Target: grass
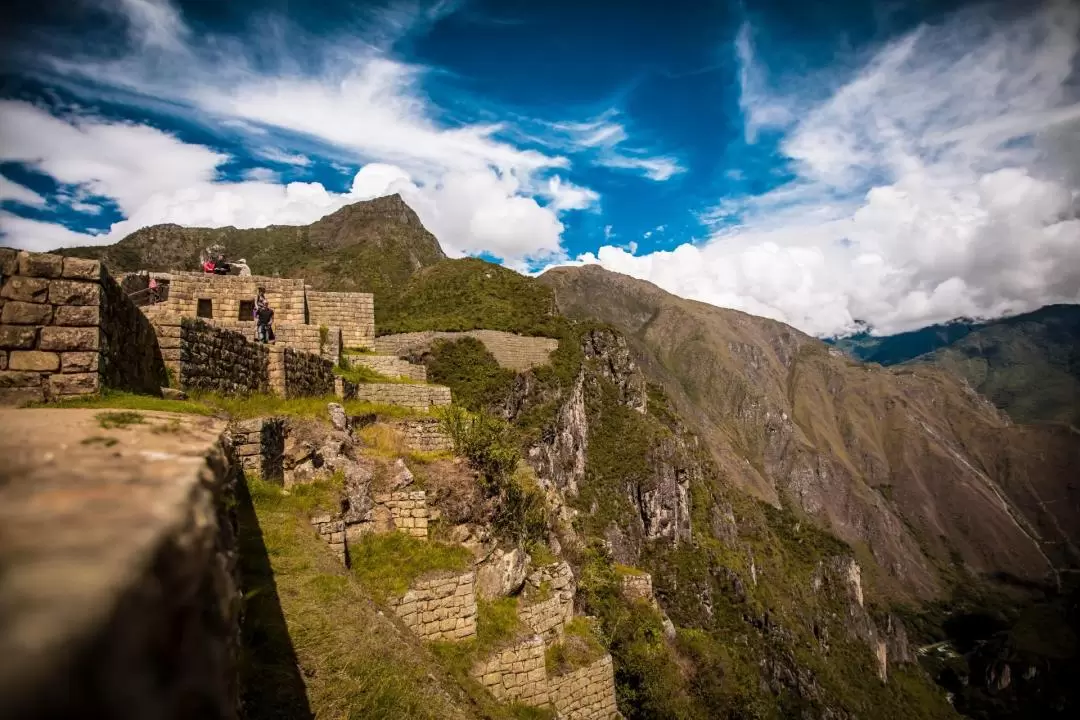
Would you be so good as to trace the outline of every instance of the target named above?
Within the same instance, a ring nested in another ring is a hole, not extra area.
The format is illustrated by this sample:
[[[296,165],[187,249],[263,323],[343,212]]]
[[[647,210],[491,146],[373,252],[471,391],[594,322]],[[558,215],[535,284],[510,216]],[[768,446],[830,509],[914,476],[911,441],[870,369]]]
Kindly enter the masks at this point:
[[[588,665],[602,658],[607,652],[600,640],[597,630],[586,617],[575,617],[566,626],[561,641],[551,644],[545,652],[545,664],[549,676],[563,675]]]
[[[81,444],[86,445],[101,445],[105,447],[111,447],[115,445],[119,442],[116,438],[100,436],[92,436],[86,438],[81,441]]]
[[[121,411],[119,412],[110,412],[98,413],[95,417],[103,429],[123,429],[138,424],[145,424],[145,418],[141,413],[130,411]]]
[[[527,629],[520,621],[518,614],[518,599],[514,597],[502,597],[491,600],[479,600],[477,610],[477,655],[483,655],[517,637]]]
[[[100,395],[83,397],[35,406],[40,407],[120,409],[138,411],[154,411],[245,419],[274,415],[295,417],[321,418],[326,416],[327,403],[335,402],[343,405],[349,415],[373,414],[389,418],[428,417],[428,413],[398,406],[356,401],[343,401],[332,395],[317,397],[286,399],[267,394],[254,394],[242,396],[224,396],[212,393],[193,393],[189,401],[170,400],[157,397],[107,389]]]
[[[287,497],[278,486],[249,478],[250,504],[242,497],[239,506],[239,542],[244,595],[243,653],[241,660],[241,682],[245,716],[250,720],[283,720],[297,718],[401,718],[434,719],[475,717],[468,699],[430,653],[417,641],[402,633],[382,614],[359,583],[337,563],[307,523],[305,509],[314,499],[295,491]]]
[[[424,452],[411,449],[407,444],[402,434],[391,426],[381,423],[374,423],[360,429],[356,434],[364,446],[365,455],[389,459],[403,458],[412,463],[427,464],[443,459],[448,459],[452,457],[452,452]]]
[[[466,571],[471,565],[471,554],[464,547],[431,541],[422,541],[404,534],[395,532],[382,535],[367,535],[350,545],[349,552],[353,573],[377,599],[384,601],[403,595],[415,580],[426,573],[437,571]]]

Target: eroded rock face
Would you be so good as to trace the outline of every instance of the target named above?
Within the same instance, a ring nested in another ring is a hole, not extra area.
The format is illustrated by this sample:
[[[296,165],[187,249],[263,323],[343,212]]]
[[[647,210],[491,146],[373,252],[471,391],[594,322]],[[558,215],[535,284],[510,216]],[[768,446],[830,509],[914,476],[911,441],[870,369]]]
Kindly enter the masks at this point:
[[[508,550],[496,548],[476,566],[476,592],[481,599],[489,600],[513,594],[519,590],[525,582],[529,561],[529,555],[519,548]]]

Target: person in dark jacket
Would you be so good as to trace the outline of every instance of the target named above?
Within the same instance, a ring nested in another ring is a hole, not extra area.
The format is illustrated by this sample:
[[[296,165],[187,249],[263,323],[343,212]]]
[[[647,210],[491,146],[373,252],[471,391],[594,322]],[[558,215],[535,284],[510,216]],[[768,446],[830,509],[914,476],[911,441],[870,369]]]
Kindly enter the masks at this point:
[[[258,341],[264,343],[272,342],[274,338],[272,327],[273,315],[273,311],[266,302],[264,297],[263,304],[256,306],[256,336]]]

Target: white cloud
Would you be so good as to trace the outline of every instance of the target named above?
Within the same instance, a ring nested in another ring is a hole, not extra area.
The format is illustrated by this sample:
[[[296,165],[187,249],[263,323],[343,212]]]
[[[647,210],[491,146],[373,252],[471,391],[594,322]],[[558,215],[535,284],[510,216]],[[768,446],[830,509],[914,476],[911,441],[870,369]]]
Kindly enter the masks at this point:
[[[47,199],[31,189],[8,179],[4,176],[0,174],[0,201],[11,201],[34,207],[45,207],[47,204]]]
[[[734,45],[739,68],[739,105],[744,114],[744,131],[747,142],[755,143],[759,132],[762,128],[777,128],[787,126],[794,119],[791,108],[776,99],[769,90],[764,69],[755,56],[751,27],[748,22],[744,22],[737,33]]]
[[[548,140],[557,146],[578,151],[587,150],[592,152],[593,163],[610,168],[636,171],[657,182],[663,182],[686,170],[675,157],[660,155],[653,155],[642,149],[628,146],[626,142],[629,137],[624,126],[619,120],[619,112],[610,110],[587,122],[564,122],[548,124],[548,130],[554,135]]]
[[[317,49],[302,44],[309,39],[280,21],[252,48],[233,38],[191,34],[172,5],[164,0],[99,0],[125,16],[136,50],[118,59],[43,57],[50,70],[73,80],[91,80],[81,88],[90,93],[98,85],[120,89],[151,101],[163,97],[247,135],[254,154],[275,162],[302,165],[310,159],[277,144],[266,145],[267,128],[283,130],[333,149],[336,159],[362,168],[352,192],[335,196],[320,186],[300,192],[298,184],[274,187],[268,169],[250,169],[245,183],[221,183],[214,176],[225,157],[212,149],[185,143],[153,128],[85,118],[64,120],[22,103],[0,103],[0,156],[34,166],[62,182],[82,186],[87,194],[113,199],[127,219],[110,229],[107,239],[151,222],[249,226],[274,222],[309,222],[342,201],[373,196],[372,187],[402,185],[418,214],[451,254],[489,252],[512,264],[534,259],[562,257],[560,213],[594,206],[599,195],[562,178],[550,178],[551,171],[570,167],[565,157],[524,149],[497,138],[506,128],[499,124],[475,124],[447,128],[434,119],[437,113],[419,86],[426,69],[390,59],[374,47],[354,38],[320,39]],[[408,21],[429,22],[434,15],[385,14],[388,36],[400,35]],[[30,125],[36,117],[44,124],[35,130]]]
[[[852,329],[856,320],[867,321],[883,332],[897,332],[962,315],[987,317],[1030,310],[1051,302],[1080,302],[1080,178],[1074,166],[1080,141],[1080,96],[1071,79],[1080,56],[1080,7],[1053,1],[1003,24],[982,7],[959,13],[940,25],[923,27],[882,47],[866,65],[823,102],[812,98],[817,86],[791,98],[749,93],[747,129],[782,125],[786,114],[760,108],[796,108],[781,147],[796,173],[796,180],[762,196],[724,199],[712,215],[727,222],[707,243],[639,256],[609,245],[578,259],[651,281],[676,294],[779,319],[818,335]]]
[[[554,176],[549,179],[545,193],[551,200],[551,206],[557,210],[583,210],[594,206],[599,200],[599,194],[589,189],[574,184],[564,180],[558,176]]]

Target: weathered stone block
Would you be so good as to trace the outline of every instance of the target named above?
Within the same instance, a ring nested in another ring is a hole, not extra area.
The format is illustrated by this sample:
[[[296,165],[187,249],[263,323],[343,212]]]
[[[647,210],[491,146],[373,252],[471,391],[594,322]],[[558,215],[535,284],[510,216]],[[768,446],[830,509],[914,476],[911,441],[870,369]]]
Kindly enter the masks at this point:
[[[4,299],[36,303],[43,303],[47,301],[49,290],[49,281],[45,279],[15,276],[7,278],[4,282],[0,295]]]
[[[4,325],[0,327],[0,348],[16,350],[29,349],[33,348],[37,339],[37,328],[23,325]]]
[[[10,370],[18,370],[48,372],[56,372],[60,366],[60,358],[58,354],[53,352],[33,351],[13,351],[10,355],[9,360]]]
[[[99,353],[95,352],[67,352],[60,355],[61,361],[61,371],[65,373],[88,372],[96,372],[99,368]]]
[[[53,324],[60,326],[96,326],[100,324],[100,309],[96,306],[86,305],[88,306],[63,306],[57,307],[54,313]]]
[[[49,376],[49,391],[52,396],[79,394],[88,394],[97,392],[99,388],[99,373],[93,373],[62,374]]]
[[[49,304],[39,304],[22,301],[10,301],[5,303],[3,309],[0,313],[0,322],[5,324],[22,325],[43,325],[51,322],[53,310]]]
[[[41,329],[39,344],[39,349],[61,351],[94,351],[100,349],[100,332],[98,328],[46,327]]]
[[[20,387],[8,388],[0,385],[0,405],[16,406],[31,403],[38,403],[45,401],[44,387]]]
[[[70,279],[95,280],[100,280],[102,273],[102,267],[100,262],[95,260],[68,257],[63,259],[63,266],[62,277]]]
[[[7,370],[8,368],[8,351],[4,350],[0,350],[0,371]]]
[[[97,283],[68,280],[54,280],[49,283],[48,301],[54,305],[70,305],[87,306],[100,304],[101,288]]]
[[[41,385],[41,375],[35,372],[17,371],[4,371],[0,373],[0,388],[12,388],[37,387]]]
[[[18,266],[18,251],[11,248],[0,248],[0,276],[10,276],[16,273]]]
[[[30,277],[45,278],[61,277],[64,257],[57,255],[23,252],[19,256],[19,274]]]

